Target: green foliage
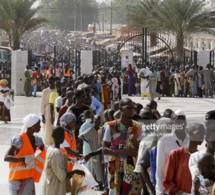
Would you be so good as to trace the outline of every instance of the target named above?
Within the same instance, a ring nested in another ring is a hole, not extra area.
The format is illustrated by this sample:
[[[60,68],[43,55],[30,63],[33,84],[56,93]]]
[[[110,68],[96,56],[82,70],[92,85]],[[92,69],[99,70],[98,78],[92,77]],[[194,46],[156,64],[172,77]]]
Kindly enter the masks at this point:
[[[13,44],[13,48],[15,49],[19,49],[20,45],[19,41],[21,37],[24,33],[32,31],[42,26],[46,21],[46,19],[37,17],[34,17],[38,10],[38,8],[32,8],[32,5],[37,1],[35,0],[30,0],[32,1],[26,0],[0,0],[0,29],[5,30],[8,35],[11,43],[12,40]]]
[[[169,33],[175,37],[176,41],[179,58],[182,58],[183,54],[184,41],[187,36],[192,33],[203,31],[207,31],[214,27],[214,18],[208,16],[208,11],[204,6],[204,1],[182,0],[145,0],[141,2],[141,6],[137,6],[134,8],[132,8],[131,14],[129,16],[132,26],[137,27],[146,27],[152,32]]]
[[[95,20],[96,23],[98,20],[98,11],[97,4],[95,0],[42,0],[41,2],[44,8],[40,14],[47,17],[50,22],[49,23],[50,26],[57,29],[70,31],[74,30],[78,31],[83,30],[87,30],[88,26],[88,24],[92,24]]]

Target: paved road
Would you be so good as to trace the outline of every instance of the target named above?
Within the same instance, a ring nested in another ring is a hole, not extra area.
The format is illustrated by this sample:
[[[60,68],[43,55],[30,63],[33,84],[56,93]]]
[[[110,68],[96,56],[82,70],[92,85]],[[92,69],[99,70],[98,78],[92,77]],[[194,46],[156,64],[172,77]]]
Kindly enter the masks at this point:
[[[0,187],[1,191],[0,194],[8,195],[8,163],[4,162],[3,159],[4,155],[10,144],[10,140],[12,137],[20,132],[22,124],[22,118],[30,113],[34,113],[40,115],[40,107],[41,97],[33,97],[15,96],[15,106],[11,110],[12,121],[8,124],[4,124],[4,123],[0,121],[0,160],[1,158],[0,165],[1,170],[0,175]],[[183,109],[187,116],[188,123],[195,122],[199,122],[204,123],[204,116],[207,111],[214,109],[215,99],[202,99],[180,98],[162,98],[158,103],[158,109],[162,115],[164,109],[169,108],[173,110],[179,109]],[[145,106],[148,102],[148,99],[143,100],[139,97],[132,97],[132,100],[136,102],[141,103]],[[42,182],[36,185],[37,195],[41,195],[42,186]],[[94,195],[98,195],[102,193],[91,191],[86,194]],[[44,134],[42,128],[39,134],[42,138]],[[203,143],[200,147],[201,150],[205,148]],[[40,92],[38,95],[41,96]]]

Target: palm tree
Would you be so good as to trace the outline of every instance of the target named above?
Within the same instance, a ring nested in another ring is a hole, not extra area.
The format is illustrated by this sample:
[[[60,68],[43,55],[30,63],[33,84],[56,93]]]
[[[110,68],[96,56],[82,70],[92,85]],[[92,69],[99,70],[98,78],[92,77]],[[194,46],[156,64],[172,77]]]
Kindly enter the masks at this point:
[[[208,12],[205,8],[204,1],[182,0],[143,0],[139,6],[133,8],[132,13],[130,16],[131,21],[133,26],[138,27],[146,27],[152,32],[157,32],[166,34],[170,34],[175,37],[176,45],[179,60],[181,63],[183,58],[184,52],[184,41],[187,36],[193,33],[206,31],[210,31],[215,25],[213,17],[209,17]]]
[[[48,21],[44,18],[39,18],[34,15],[38,12],[38,8],[32,8],[32,5],[37,1],[35,0],[0,0],[0,29],[4,30],[8,35],[9,37],[11,47],[13,44],[13,49],[15,50],[20,48],[20,39],[23,34],[27,32],[29,32],[35,30],[43,25],[43,24]]]

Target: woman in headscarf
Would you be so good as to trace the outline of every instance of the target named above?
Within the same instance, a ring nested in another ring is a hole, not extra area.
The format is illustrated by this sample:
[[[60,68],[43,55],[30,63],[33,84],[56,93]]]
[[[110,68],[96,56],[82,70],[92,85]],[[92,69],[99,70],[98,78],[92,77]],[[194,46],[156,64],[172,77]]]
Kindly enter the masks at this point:
[[[13,101],[12,93],[11,89],[7,87],[8,81],[6,79],[2,79],[1,81],[0,79],[0,121],[5,121],[3,122],[7,124],[8,123],[6,122],[11,120],[10,113],[10,109],[12,105],[13,107],[14,102]]]
[[[158,141],[164,134],[169,133],[171,132],[171,128],[172,120],[168,118],[162,117],[164,118],[160,118],[155,124],[154,134],[150,134],[143,138],[139,146],[137,163],[134,171],[138,173],[140,176],[144,191],[149,190],[146,188],[146,184],[151,192],[150,194],[155,194],[155,181],[156,163],[152,160],[157,158],[155,153],[155,158],[152,158],[152,154],[154,151],[157,145]],[[151,172],[151,176],[149,175],[148,168],[150,168]]]
[[[60,146],[62,150],[63,153],[66,153],[68,158],[82,158],[82,156],[77,153],[76,150],[76,140],[74,130],[75,130],[76,122],[76,116],[72,113],[66,112],[60,119],[60,126],[64,128],[64,137],[65,135],[64,141]],[[72,172],[73,164],[69,162],[68,166],[68,170]]]
[[[33,134],[39,132],[41,127],[40,124],[40,118],[34,114],[30,114],[23,118],[23,125],[21,133],[12,138],[11,143],[9,150],[5,153],[4,161],[10,162],[9,163],[10,170],[9,175],[9,188],[10,194],[17,195],[35,195],[35,189],[34,180],[36,180],[35,176],[36,168],[36,163],[35,154],[37,146],[41,151],[45,148],[42,140],[43,139]]]
[[[64,140],[62,144],[60,146],[63,153],[67,154],[67,159],[70,159],[70,161],[68,161],[68,170],[69,172],[73,171],[74,164],[73,158],[82,158],[82,156],[76,152],[76,140],[74,130],[75,132],[76,122],[76,117],[73,113],[67,112],[60,118],[60,124],[64,129]],[[71,194],[77,195],[77,192],[81,185],[83,177],[82,177],[81,181],[78,182],[73,182],[71,188]],[[69,188],[68,191],[66,192],[70,192]],[[73,180],[74,181],[74,177]]]

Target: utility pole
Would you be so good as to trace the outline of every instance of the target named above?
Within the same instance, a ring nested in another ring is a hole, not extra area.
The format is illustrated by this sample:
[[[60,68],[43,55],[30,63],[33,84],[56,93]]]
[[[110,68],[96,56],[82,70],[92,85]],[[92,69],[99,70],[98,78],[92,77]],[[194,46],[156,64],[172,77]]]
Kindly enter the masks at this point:
[[[144,47],[145,47],[144,52],[144,59],[146,63],[147,59],[147,28],[144,28],[144,37],[145,35],[144,42],[145,42]]]
[[[104,14],[102,14],[102,29],[104,33]]]
[[[145,59],[145,30],[146,29],[142,28],[142,67],[143,67]]]
[[[93,21],[94,27],[94,35],[96,32],[96,28],[95,15],[95,7],[94,10],[94,23]]]
[[[81,33],[83,29],[82,30],[83,26],[82,28],[83,24],[83,2],[84,1],[80,0],[81,2],[81,18],[80,16],[81,20]]]
[[[113,13],[113,4],[111,0],[111,12],[110,25],[110,35],[112,35],[112,23],[113,15],[112,17]]]
[[[75,10],[74,19],[74,32],[76,29],[76,0],[74,0],[74,6]]]

